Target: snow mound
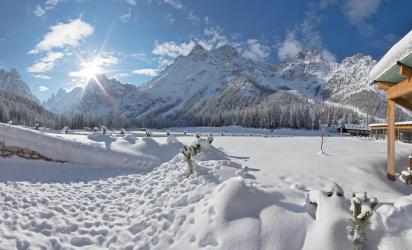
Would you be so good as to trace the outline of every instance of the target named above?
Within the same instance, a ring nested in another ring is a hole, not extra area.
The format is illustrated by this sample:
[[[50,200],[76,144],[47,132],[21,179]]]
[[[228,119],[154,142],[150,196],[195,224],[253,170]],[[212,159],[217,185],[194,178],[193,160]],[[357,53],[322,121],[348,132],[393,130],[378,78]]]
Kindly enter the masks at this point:
[[[371,71],[370,74],[370,78],[373,80],[377,79],[384,73],[388,70],[400,60],[401,60],[407,56],[412,53],[412,31],[411,31],[407,34],[387,52],[383,57],[375,66]]]
[[[84,135],[78,136],[74,135],[54,134],[6,124],[0,124],[0,141],[5,141],[7,145],[21,147],[36,151],[49,158],[56,160],[66,161],[72,163],[84,165],[90,165],[102,167],[135,168],[147,171],[171,159],[179,152],[180,148],[179,143],[171,144],[160,143],[148,138],[144,138],[136,143],[129,143],[133,140],[129,137],[129,141],[124,140],[108,135],[104,135],[98,132],[90,134],[86,138]]]
[[[131,144],[135,144],[135,143],[137,139],[134,135],[130,134],[126,135],[123,139],[127,141]]]

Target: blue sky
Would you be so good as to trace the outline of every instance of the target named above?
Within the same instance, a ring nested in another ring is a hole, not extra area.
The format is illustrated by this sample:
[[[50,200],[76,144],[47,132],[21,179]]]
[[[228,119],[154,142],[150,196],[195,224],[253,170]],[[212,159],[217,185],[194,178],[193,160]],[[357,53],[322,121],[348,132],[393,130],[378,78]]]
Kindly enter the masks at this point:
[[[212,49],[225,44],[232,44],[246,57],[258,62],[277,62],[295,54],[302,48],[309,47],[318,48],[330,61],[339,61],[356,53],[368,54],[377,59],[383,56],[387,49],[409,31],[412,26],[412,17],[408,8],[410,1],[370,0],[329,0],[313,1],[291,0],[286,1],[246,0],[54,0],[1,0],[0,5],[0,66],[6,69],[16,68],[37,96],[43,100],[62,87],[68,89],[84,84],[88,77],[95,72],[104,73],[121,81],[138,85],[148,81],[177,56],[187,54],[196,43],[201,43],[206,49]]]

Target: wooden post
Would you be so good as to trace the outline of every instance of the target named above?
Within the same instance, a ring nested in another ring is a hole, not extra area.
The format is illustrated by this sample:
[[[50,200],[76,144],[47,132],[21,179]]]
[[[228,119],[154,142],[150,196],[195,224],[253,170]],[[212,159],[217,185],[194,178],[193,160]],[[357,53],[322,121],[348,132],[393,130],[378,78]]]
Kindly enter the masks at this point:
[[[387,178],[392,181],[396,181],[395,172],[395,103],[393,100],[389,99],[387,101],[387,125],[388,123],[387,130]]]

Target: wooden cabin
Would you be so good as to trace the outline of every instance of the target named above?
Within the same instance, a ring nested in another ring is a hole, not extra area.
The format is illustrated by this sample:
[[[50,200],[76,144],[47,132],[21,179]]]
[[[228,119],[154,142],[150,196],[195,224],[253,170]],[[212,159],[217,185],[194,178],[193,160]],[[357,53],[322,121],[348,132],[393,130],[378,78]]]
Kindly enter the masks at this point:
[[[412,111],[412,31],[411,31],[389,50],[373,69],[370,75],[375,84],[378,89],[385,91],[386,95],[387,107],[387,175],[388,179],[394,181],[396,180],[395,166],[395,141],[396,137],[395,116],[395,105],[399,106]]]

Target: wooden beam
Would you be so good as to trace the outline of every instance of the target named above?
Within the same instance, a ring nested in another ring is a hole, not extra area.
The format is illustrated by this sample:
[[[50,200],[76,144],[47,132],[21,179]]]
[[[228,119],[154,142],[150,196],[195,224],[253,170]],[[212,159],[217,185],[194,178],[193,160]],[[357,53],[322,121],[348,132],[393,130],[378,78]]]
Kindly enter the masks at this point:
[[[412,103],[407,100],[403,98],[400,97],[392,100],[396,102],[395,103],[411,111],[412,111]]]
[[[382,82],[376,82],[377,88],[381,90],[386,90],[395,85],[394,83]]]
[[[404,76],[408,78],[411,78],[412,76],[412,68],[398,61],[397,63],[400,67],[400,75]]]
[[[387,99],[395,99],[412,93],[412,78],[408,78],[391,87],[386,91],[387,97]]]
[[[392,100],[387,100],[387,120],[388,124],[387,137],[387,178],[392,181],[396,181],[395,170],[395,102]]]

